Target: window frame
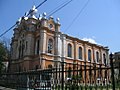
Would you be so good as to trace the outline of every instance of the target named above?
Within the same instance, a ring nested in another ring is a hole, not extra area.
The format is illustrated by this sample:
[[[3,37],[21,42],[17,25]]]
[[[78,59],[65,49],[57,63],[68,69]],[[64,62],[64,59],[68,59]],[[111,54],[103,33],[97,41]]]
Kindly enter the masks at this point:
[[[40,49],[40,40],[38,38],[37,42],[36,51],[37,49],[36,53],[38,56]]]
[[[106,65],[107,64],[106,59],[106,54],[104,52],[103,57],[103,63]]]
[[[79,47],[78,50],[78,59],[82,60],[83,58],[83,57],[82,54],[83,56],[82,51],[82,47]]]
[[[52,54],[53,52],[53,39],[49,38],[51,39],[48,39],[47,49],[47,53]]]
[[[68,42],[67,49],[67,57],[73,58],[72,57],[72,45],[69,43]]]
[[[90,63],[92,59],[92,55],[90,54],[92,54],[91,49],[88,49],[88,60]]]
[[[99,53],[100,52],[96,51],[96,62],[99,63]]]

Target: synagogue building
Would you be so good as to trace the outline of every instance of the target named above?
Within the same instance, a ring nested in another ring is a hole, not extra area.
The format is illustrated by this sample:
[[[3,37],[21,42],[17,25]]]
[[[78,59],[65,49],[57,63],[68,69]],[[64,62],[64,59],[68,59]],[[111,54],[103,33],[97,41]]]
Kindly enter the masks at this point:
[[[61,32],[60,28],[61,26],[59,18],[56,19],[56,20],[51,16],[47,18],[46,13],[43,13],[43,15],[39,17],[36,17],[37,10],[35,9],[35,5],[31,10],[32,11],[27,17],[26,15],[21,18],[20,19],[17,23],[16,27],[14,29],[14,33],[12,38],[11,47],[11,63],[10,68],[11,72],[27,72],[33,70],[37,70],[56,67],[60,68],[62,63],[64,63],[64,70],[69,70],[67,69],[73,68],[73,64],[77,64],[81,67],[78,67],[79,70],[80,68],[84,71],[84,68],[86,68],[86,70],[90,68],[92,69],[95,67],[99,69],[100,68],[104,68],[109,67],[110,62],[109,61],[109,55],[108,51],[109,51],[108,47],[106,47],[88,42],[72,36],[70,36]],[[100,78],[101,76],[104,81],[107,77],[107,80],[109,80],[110,76],[105,76],[109,74],[109,70],[105,69],[106,70],[102,70],[102,73],[99,73],[100,70],[96,70],[96,72],[95,74],[93,69],[91,73],[93,76],[91,77],[93,81],[95,79],[94,76],[94,75],[98,78],[95,78],[99,80],[99,76]],[[86,82],[89,82],[89,71],[87,71],[86,74]],[[84,83],[85,77],[84,73],[83,71],[82,74],[82,79]],[[67,76],[68,75],[65,75],[65,79]]]

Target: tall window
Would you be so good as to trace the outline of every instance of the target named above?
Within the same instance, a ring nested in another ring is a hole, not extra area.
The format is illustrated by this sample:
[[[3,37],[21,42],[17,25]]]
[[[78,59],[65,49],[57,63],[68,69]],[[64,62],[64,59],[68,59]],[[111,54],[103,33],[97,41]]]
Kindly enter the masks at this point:
[[[82,49],[83,48],[79,47],[79,52],[78,50],[79,54],[79,59],[82,59]]]
[[[107,55],[103,54],[103,61],[106,66],[106,56]]]
[[[26,41],[26,51],[28,47],[28,41]]]
[[[22,40],[21,42],[20,40],[19,49],[19,58],[23,57],[24,53],[24,49],[25,45],[24,44],[24,40]]]
[[[53,47],[53,40],[51,39],[49,39],[48,44],[48,53],[52,53]]]
[[[21,58],[21,42],[20,40],[19,49],[19,58]]]
[[[68,57],[72,57],[72,48],[71,44],[68,44]]]
[[[91,50],[89,48],[88,53],[88,61],[91,61]]]
[[[25,45],[24,44],[24,40],[22,40],[22,50],[21,54],[23,58],[24,53],[24,49]]]
[[[37,40],[37,54],[39,54],[39,40]]]
[[[96,62],[99,62],[99,54],[97,50],[96,55]]]

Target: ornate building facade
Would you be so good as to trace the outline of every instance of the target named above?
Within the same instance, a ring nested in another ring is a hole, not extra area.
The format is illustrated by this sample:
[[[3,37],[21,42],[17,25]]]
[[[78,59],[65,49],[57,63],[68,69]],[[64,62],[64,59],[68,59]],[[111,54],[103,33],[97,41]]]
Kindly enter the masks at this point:
[[[14,33],[12,38],[11,49],[11,64],[10,66],[11,72],[22,72],[39,69],[43,69],[51,67],[61,67],[61,62],[64,62],[65,64],[65,69],[67,69],[70,67],[74,67],[71,65],[76,64],[77,64],[81,66],[81,69],[84,69],[85,66],[87,70],[91,66],[92,70],[95,65],[96,68],[103,68],[107,67],[109,63],[108,54],[109,49],[103,46],[95,44],[93,44],[87,41],[84,41],[80,39],[64,34],[60,31],[60,27],[61,25],[58,18],[56,21],[55,21],[53,17],[46,18],[46,14],[44,12],[43,15],[41,17],[37,18],[35,17],[36,9],[34,8],[32,8],[33,12],[27,17],[27,16],[22,17],[20,21],[17,22],[17,26],[14,29]],[[101,71],[105,73],[102,73],[101,75],[104,79],[107,78],[105,74],[106,73],[106,74],[109,72],[105,70]],[[97,70],[96,74],[92,71],[93,77],[90,78],[94,79],[94,73],[98,78],[96,79],[99,79],[99,73]],[[86,82],[89,82],[89,72],[86,72]],[[85,79],[84,73],[83,71],[82,73],[83,83]]]

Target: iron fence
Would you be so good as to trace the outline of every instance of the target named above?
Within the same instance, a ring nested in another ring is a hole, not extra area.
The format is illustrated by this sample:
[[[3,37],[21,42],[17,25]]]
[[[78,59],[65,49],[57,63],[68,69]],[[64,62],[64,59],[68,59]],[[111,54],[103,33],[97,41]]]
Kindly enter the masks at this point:
[[[23,72],[10,73],[2,74],[0,76],[0,85],[2,86],[9,87],[17,89],[25,90],[120,90],[120,81],[116,81],[116,79],[112,84],[112,78],[114,78],[111,71],[111,68],[106,66],[107,67],[102,67],[102,65],[96,66],[96,64],[88,65],[79,65],[78,63],[76,64],[67,64],[61,63],[61,65],[57,66],[54,68],[40,69]],[[114,88],[113,83],[116,85],[115,88],[116,89],[112,89]]]

